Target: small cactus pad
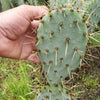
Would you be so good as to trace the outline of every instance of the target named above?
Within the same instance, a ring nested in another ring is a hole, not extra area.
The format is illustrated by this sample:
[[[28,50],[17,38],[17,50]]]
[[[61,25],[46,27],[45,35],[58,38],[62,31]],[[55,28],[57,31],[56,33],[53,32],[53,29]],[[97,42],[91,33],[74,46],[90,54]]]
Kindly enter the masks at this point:
[[[67,94],[63,92],[65,91],[61,91],[63,90],[59,88],[54,86],[50,86],[52,87],[45,87],[45,88],[40,90],[38,93],[37,100],[71,100],[71,97]]]
[[[86,25],[82,20],[82,18],[80,14],[72,9],[62,8],[54,10],[46,15],[42,20],[40,25],[38,29],[38,37],[37,46],[39,50],[39,55],[44,73],[48,83],[51,84],[58,84],[64,80],[69,74],[70,76],[70,72],[79,66],[81,61],[82,61],[82,56],[84,56],[86,50],[87,40],[88,42],[87,33],[87,29]]]
[[[51,8],[55,8],[63,6],[67,6],[68,2],[68,0],[49,0],[50,6]]]
[[[88,10],[89,15],[90,14],[89,22],[91,26],[89,32],[93,32],[95,28],[96,28],[100,27],[98,25],[100,22],[100,0],[93,0],[93,1],[89,7]]]
[[[91,0],[74,0],[75,4],[74,5],[74,9],[75,9],[83,13],[85,13],[85,12],[87,8],[91,2]]]

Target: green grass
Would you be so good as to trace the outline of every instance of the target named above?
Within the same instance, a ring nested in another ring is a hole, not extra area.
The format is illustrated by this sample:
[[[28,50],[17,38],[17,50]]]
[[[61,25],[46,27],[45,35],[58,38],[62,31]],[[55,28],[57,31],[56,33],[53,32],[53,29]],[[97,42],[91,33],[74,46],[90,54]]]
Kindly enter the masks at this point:
[[[41,76],[40,70],[40,66],[38,65],[36,65],[26,61],[21,61],[8,59],[0,58],[0,100],[35,100],[36,94],[38,90],[46,85],[45,79]],[[86,70],[87,69],[82,70],[82,76],[80,73],[76,78],[74,82],[74,80],[70,82],[68,86],[66,84],[65,89],[66,93],[73,94],[73,98],[78,97],[83,99],[80,100],[100,100],[100,96],[98,96],[100,85],[99,81],[100,73],[100,69],[96,66],[90,69],[89,68],[88,74]],[[72,90],[70,91],[68,90],[71,86]],[[66,88],[69,87],[68,89]],[[96,94],[96,98],[95,96]]]
[[[74,80],[74,82],[76,86],[74,87],[72,93],[74,90],[74,94],[75,94],[77,95],[72,98],[79,98],[79,100],[100,100],[100,94],[99,96],[100,92],[100,69],[96,66],[92,66],[93,62],[91,65],[91,68],[87,69],[88,68],[84,68],[84,70],[83,70],[78,73],[76,74],[78,74],[76,78],[76,83]]]
[[[97,100],[100,100],[100,98],[97,98]]]
[[[88,77],[83,77],[82,80],[84,83],[84,85],[92,87],[96,87],[96,86],[100,87],[99,81],[98,77],[90,76]]]
[[[29,64],[29,62],[21,61],[14,60],[8,59],[4,59],[0,58],[0,100],[32,100],[35,96],[36,93],[35,92],[34,94],[35,90],[36,89],[32,88],[33,85],[31,77],[29,76],[30,74],[30,72],[34,72],[34,73],[36,72],[36,68],[32,67],[35,65],[33,64]],[[33,84],[36,85],[37,85],[37,81]]]

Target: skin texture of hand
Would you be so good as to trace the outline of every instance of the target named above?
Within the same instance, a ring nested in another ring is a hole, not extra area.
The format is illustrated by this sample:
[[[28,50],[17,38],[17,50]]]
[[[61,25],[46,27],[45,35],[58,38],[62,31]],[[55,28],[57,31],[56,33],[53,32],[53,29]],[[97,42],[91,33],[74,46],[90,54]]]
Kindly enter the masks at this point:
[[[6,11],[1,13],[0,14],[0,56],[3,57],[18,59],[23,59],[31,61],[35,63],[40,63],[40,61],[38,57],[35,53],[33,55],[32,51],[35,50],[33,51],[37,50],[35,43],[36,42],[36,38],[37,28],[39,25],[39,18],[41,18],[46,14],[48,13],[48,8],[47,8],[44,6],[35,6],[23,5],[18,7],[17,7]]]

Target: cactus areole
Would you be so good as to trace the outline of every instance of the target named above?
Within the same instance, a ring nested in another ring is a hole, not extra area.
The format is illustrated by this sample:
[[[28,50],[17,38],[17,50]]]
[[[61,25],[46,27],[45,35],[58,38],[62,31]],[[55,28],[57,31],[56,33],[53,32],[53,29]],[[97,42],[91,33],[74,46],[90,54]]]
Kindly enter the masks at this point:
[[[86,25],[82,20],[82,18],[79,12],[77,12],[71,9],[65,8],[58,8],[60,9],[56,9],[50,12],[41,20],[41,24],[39,25],[37,37],[38,37],[37,46],[39,50],[39,56],[41,61],[42,67],[44,73],[48,83],[52,85],[61,83],[69,74],[70,76],[71,71],[80,66],[81,63],[86,50],[86,46],[88,41],[87,34],[87,29]]]

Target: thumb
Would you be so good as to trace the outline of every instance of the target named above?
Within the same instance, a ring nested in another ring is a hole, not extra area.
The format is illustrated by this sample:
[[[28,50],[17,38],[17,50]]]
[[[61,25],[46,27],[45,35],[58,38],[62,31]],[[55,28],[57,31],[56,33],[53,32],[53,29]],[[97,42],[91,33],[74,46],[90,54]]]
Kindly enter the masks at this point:
[[[35,54],[31,54],[27,59],[26,57],[26,60],[36,63],[40,63],[40,61],[39,57]]]
[[[29,20],[33,21],[34,19],[38,19],[43,17],[44,15],[48,13],[49,9],[45,6],[34,6],[26,5],[22,5],[17,8],[19,9],[17,9],[21,16],[22,16],[28,20],[31,21]]]

